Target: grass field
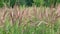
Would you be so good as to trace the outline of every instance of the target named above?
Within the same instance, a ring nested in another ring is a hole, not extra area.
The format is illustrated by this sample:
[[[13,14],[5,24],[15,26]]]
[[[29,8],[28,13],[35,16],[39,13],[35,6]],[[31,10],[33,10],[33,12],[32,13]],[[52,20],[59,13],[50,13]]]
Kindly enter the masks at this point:
[[[18,8],[17,6],[13,8],[8,8],[6,7],[0,8],[0,34],[60,34],[60,6],[59,4],[56,8],[42,7],[28,7]]]

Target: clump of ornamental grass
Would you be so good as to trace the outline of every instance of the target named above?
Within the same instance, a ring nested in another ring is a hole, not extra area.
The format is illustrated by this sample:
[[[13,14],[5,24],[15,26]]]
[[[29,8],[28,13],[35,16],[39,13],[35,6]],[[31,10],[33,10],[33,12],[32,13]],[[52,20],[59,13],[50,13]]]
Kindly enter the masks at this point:
[[[40,8],[36,7],[30,7],[26,8],[26,7],[23,9],[22,9],[17,6],[13,7],[15,8],[8,8],[5,10],[3,11],[5,11],[2,17],[1,22],[2,24],[4,21],[4,28],[3,26],[0,30],[1,32],[0,33],[3,34],[46,34],[44,33],[49,34],[53,33],[51,34],[57,33],[55,34],[59,33],[59,25],[55,25],[60,23],[58,21],[58,20],[60,17],[59,13],[60,9],[58,8],[54,8],[50,7],[52,8],[46,7],[38,7]],[[6,7],[5,6],[5,8],[6,8]],[[57,24],[57,22],[58,22],[58,23]]]

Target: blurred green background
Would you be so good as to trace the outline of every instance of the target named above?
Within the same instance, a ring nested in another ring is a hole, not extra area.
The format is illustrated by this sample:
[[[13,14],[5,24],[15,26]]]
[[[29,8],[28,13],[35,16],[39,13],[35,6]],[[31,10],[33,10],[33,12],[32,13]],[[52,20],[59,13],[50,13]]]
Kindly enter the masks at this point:
[[[4,4],[8,6],[9,7],[13,7],[14,5],[23,6],[31,6],[36,5],[37,7],[42,6],[51,6],[51,5],[55,6],[55,5],[60,3],[60,0],[0,0],[0,7],[3,7],[4,5]]]

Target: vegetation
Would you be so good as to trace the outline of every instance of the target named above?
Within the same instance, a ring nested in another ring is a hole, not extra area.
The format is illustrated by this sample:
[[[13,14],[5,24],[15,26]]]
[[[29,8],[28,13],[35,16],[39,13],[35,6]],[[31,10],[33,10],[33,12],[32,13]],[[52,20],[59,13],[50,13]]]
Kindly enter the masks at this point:
[[[26,8],[26,7],[20,9],[17,7],[16,7],[12,9],[13,8],[7,8],[6,6],[7,10],[5,8],[6,12],[5,10],[4,13],[2,17],[3,17],[1,20],[2,23],[0,24],[4,24],[0,27],[0,34],[59,34],[60,32],[60,17],[58,16],[60,16],[58,11],[60,11],[58,9],[60,8],[55,9],[51,8],[52,9],[44,7],[38,7],[40,8],[36,7],[30,7]],[[49,9],[49,13],[48,11]],[[13,11],[13,9],[14,9],[14,10]],[[37,10],[38,10],[38,11],[37,12]]]
[[[0,8],[1,6],[0,11],[0,34],[60,34],[60,0],[0,0]]]
[[[11,6],[12,7],[16,4],[20,6],[21,5],[30,6],[34,5],[39,6],[49,6],[53,5],[54,6],[58,3],[60,3],[60,0],[0,0],[0,6],[5,5],[3,4],[4,2],[7,6]]]

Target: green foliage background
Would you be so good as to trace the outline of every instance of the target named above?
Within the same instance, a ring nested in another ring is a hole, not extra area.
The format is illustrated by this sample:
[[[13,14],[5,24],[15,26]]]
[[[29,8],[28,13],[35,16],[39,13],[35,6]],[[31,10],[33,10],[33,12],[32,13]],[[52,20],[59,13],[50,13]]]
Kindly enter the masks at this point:
[[[31,5],[31,7],[34,3],[36,6],[42,6],[40,5],[45,6],[51,6],[53,4],[54,6],[54,2],[56,5],[56,3],[60,3],[60,0],[0,0],[0,7],[4,6],[5,3],[7,6],[14,6],[16,4],[20,6],[20,5],[24,6],[22,5],[29,6]],[[3,3],[4,3],[4,4],[3,5]]]

